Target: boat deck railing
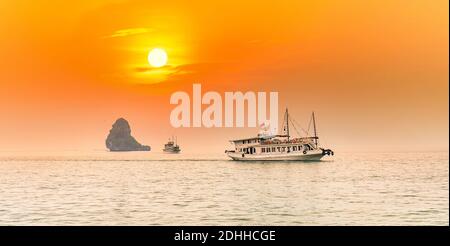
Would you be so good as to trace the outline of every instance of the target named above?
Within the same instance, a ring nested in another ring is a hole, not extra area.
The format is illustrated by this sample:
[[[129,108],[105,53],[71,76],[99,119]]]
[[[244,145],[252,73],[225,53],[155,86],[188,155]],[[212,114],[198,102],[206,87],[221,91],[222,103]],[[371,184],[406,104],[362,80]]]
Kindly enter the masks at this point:
[[[288,140],[281,140],[277,139],[269,140],[264,140],[260,142],[261,145],[265,145],[288,144],[307,144],[314,143],[314,141],[315,137],[308,137],[306,138],[296,138]]]

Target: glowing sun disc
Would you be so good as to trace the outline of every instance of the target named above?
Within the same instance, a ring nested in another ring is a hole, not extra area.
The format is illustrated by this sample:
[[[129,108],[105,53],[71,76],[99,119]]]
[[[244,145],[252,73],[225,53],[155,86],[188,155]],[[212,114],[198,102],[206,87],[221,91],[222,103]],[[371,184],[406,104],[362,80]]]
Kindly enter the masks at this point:
[[[155,48],[151,50],[148,55],[148,61],[151,66],[157,68],[166,65],[168,59],[167,54],[164,49],[159,48]]]

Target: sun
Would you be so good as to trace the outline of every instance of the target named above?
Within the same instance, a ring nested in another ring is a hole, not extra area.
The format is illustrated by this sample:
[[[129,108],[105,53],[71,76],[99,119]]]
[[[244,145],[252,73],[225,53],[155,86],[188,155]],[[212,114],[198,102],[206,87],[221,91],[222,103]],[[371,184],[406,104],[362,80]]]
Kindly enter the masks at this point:
[[[167,64],[167,60],[168,60],[167,54],[164,49],[160,48],[155,48],[151,50],[148,55],[148,61],[151,66],[154,67],[158,68],[163,66]]]

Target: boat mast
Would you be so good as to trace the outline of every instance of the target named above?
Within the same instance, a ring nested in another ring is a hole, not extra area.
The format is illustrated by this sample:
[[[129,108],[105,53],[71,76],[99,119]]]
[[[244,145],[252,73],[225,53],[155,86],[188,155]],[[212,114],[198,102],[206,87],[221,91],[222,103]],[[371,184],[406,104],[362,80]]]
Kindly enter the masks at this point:
[[[285,111],[286,119],[285,117],[286,123],[286,127],[285,125],[286,129],[286,131],[288,142],[290,138],[289,129],[289,119],[288,108],[286,108],[286,113]]]
[[[314,140],[316,147],[318,143],[318,140],[316,128],[315,117],[314,110],[312,113],[313,126],[314,130]]]

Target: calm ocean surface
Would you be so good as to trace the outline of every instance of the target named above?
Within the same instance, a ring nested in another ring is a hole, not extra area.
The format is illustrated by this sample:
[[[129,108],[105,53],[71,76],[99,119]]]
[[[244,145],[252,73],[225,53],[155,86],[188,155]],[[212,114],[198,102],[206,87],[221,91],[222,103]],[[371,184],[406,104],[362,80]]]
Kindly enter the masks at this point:
[[[230,161],[224,155],[208,156],[183,154],[175,155],[149,152],[117,153],[99,151],[88,153],[33,154],[0,152],[0,225],[449,225],[449,152],[405,153],[338,153],[333,157],[320,162],[260,162],[246,163]]]

